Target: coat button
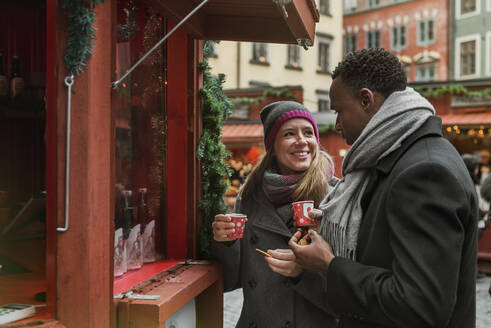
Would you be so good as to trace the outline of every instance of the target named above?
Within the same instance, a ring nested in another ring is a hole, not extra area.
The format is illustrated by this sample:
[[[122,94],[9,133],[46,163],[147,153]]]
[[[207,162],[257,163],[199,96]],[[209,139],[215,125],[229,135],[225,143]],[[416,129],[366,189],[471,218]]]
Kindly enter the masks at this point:
[[[254,322],[250,322],[249,324],[249,328],[257,328],[257,324]]]
[[[257,286],[257,282],[253,279],[252,279],[248,281],[248,284],[251,289],[253,289]]]
[[[250,238],[250,243],[253,244],[257,244],[258,240],[258,238],[254,233]]]
[[[283,324],[283,328],[291,328],[292,326],[290,321],[286,321],[284,325]]]

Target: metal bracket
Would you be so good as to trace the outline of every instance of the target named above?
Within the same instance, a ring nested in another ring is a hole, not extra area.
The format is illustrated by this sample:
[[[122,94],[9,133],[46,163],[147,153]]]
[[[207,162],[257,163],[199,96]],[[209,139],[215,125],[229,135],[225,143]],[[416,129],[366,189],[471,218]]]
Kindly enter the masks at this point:
[[[64,227],[57,227],[57,231],[62,232],[67,232],[69,225],[69,196],[70,182],[69,178],[70,168],[70,145],[71,123],[71,89],[74,82],[74,76],[73,75],[65,77],[64,82],[67,87],[67,124],[66,147],[66,156],[65,179],[65,222]]]
[[[209,265],[212,263],[209,261],[203,260],[199,261],[193,260],[187,260],[183,261],[177,263],[179,264],[188,265]]]
[[[308,50],[308,47],[312,47],[313,45],[313,44],[312,40],[308,39],[304,39],[300,38],[296,40],[298,45],[303,47],[306,50]]]
[[[288,13],[285,6],[290,3],[291,3],[292,0],[272,0],[274,3],[282,8],[282,12],[285,18],[288,18]]]
[[[131,291],[127,292],[118,294],[114,296],[114,299],[122,299],[126,298],[144,300],[155,300],[160,298],[160,295],[151,295],[135,294]]]
[[[111,88],[116,89],[121,82],[137,67],[156,49],[171,35],[185,22],[197,11],[205,4],[209,1],[208,0],[204,0],[186,16],[169,32],[159,41],[145,54],[130,68],[126,72],[120,79],[111,83]]]

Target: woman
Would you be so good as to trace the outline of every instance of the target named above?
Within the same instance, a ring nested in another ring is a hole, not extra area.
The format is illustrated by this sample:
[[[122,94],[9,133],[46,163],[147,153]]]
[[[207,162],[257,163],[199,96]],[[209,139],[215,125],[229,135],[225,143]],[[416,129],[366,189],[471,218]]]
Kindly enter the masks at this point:
[[[248,220],[245,227],[243,239],[233,240],[226,236],[234,232],[234,223],[230,222],[230,217],[222,214],[217,215],[213,224],[214,241],[212,245],[212,255],[224,264],[225,292],[243,287],[244,301],[242,311],[237,327],[327,327],[334,326],[334,319],[321,296],[320,289],[325,283],[321,274],[304,271],[295,263],[292,251],[288,249],[287,242],[295,231],[293,224],[291,202],[305,200],[314,200],[316,208],[328,191],[328,182],[333,178],[333,164],[328,155],[320,151],[317,126],[309,111],[301,104],[290,101],[282,101],[267,105],[260,113],[264,129],[266,153],[247,178],[236,202],[234,212],[247,214]],[[257,252],[256,249],[266,250],[272,257],[266,257]]]

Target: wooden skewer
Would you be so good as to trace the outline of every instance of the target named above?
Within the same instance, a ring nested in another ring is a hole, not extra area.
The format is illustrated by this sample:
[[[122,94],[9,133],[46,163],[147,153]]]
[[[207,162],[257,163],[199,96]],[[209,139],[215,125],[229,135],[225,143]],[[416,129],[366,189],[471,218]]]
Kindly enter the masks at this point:
[[[272,256],[268,253],[264,251],[257,248],[255,250],[269,257],[270,257]]]

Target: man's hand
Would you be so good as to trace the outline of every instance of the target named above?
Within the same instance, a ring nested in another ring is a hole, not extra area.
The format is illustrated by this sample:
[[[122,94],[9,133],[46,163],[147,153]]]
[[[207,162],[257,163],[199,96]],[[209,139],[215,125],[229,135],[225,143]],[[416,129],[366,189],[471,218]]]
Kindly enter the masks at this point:
[[[296,277],[300,275],[303,271],[301,267],[297,264],[295,260],[295,256],[291,249],[277,249],[275,250],[268,250],[267,253],[272,257],[264,257],[267,263],[271,270],[284,276],[289,277]]]
[[[216,215],[213,224],[212,222],[213,236],[214,240],[220,242],[231,241],[236,239],[230,238],[227,236],[235,232],[235,224],[231,221],[231,217],[227,215],[221,214]]]
[[[297,263],[303,268],[312,271],[327,271],[330,263],[334,257],[334,255],[331,247],[317,232],[312,229],[309,229],[308,233],[311,243],[304,246],[298,244],[299,238],[301,238],[301,232],[297,231],[292,237],[288,243],[295,256]]]
[[[319,232],[320,228],[320,225],[323,217],[322,212],[321,210],[313,208],[310,211],[308,214],[310,218],[314,221],[314,225],[311,228],[318,232]]]

